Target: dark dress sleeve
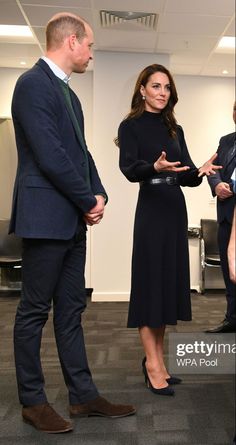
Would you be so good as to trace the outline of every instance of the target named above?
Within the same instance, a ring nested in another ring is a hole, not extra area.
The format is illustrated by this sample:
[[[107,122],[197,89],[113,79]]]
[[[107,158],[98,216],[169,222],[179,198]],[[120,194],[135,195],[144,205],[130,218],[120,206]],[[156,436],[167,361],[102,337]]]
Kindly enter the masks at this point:
[[[152,163],[148,163],[147,161],[139,159],[138,146],[138,135],[135,129],[135,120],[127,119],[120,124],[118,131],[119,149],[120,149],[119,166],[121,171],[129,181],[134,182],[139,182],[147,179],[152,177],[156,172]]]
[[[189,154],[185,139],[183,130],[181,126],[178,126],[177,131],[178,138],[181,150],[181,165],[185,166],[189,166],[190,168],[189,170],[184,172],[178,173],[178,180],[180,185],[183,186],[195,187],[201,184],[202,180],[202,177],[198,177],[198,169],[194,164]]]

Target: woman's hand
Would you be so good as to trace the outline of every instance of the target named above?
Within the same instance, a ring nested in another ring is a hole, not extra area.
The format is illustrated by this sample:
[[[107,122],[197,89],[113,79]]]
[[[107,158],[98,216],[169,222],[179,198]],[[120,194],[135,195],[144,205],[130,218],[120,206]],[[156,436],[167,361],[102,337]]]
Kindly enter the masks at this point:
[[[189,166],[177,167],[182,163],[179,161],[173,162],[169,162],[166,158],[166,152],[163,151],[161,155],[156,161],[154,164],[154,167],[157,172],[168,171],[180,172],[184,171],[189,170],[190,167]]]
[[[213,163],[217,156],[217,153],[215,153],[210,159],[203,164],[203,166],[198,169],[199,172],[198,177],[205,175],[209,176],[209,175],[217,173],[214,171],[216,170],[222,169],[222,166],[217,165],[213,164]]]

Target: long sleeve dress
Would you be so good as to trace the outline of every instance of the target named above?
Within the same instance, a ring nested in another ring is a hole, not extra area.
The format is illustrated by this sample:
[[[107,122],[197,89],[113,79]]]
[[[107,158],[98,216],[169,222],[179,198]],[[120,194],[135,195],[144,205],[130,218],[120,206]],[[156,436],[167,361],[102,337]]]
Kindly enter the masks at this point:
[[[119,127],[118,135],[120,150],[120,169],[130,182],[140,182],[140,187],[135,215],[133,241],[131,290],[128,319],[128,327],[136,327],[147,326],[155,328],[168,324],[173,325],[177,324],[177,320],[191,320],[191,309],[188,244],[187,231],[187,214],[184,196],[180,186],[196,187],[203,181],[198,176],[198,172],[189,155],[182,128],[178,125],[176,138],[171,137],[161,114],[144,111],[140,117],[124,120]],[[175,172],[156,173],[153,165],[163,150],[167,153],[167,161],[181,161],[181,165],[188,165],[190,170],[176,174]],[[176,177],[177,185],[147,183],[152,178],[163,178],[172,176]]]

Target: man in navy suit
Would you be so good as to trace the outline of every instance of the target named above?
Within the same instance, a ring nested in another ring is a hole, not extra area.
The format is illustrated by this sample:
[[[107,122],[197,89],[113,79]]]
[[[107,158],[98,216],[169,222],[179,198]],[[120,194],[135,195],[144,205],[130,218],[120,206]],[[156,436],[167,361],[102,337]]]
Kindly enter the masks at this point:
[[[227,252],[231,231],[234,210],[235,202],[235,193],[233,187],[233,177],[235,176],[236,160],[236,132],[224,136],[220,139],[216,163],[224,167],[220,170],[216,171],[215,175],[212,175],[207,178],[212,191],[213,196],[217,196],[217,217],[219,225],[218,234],[218,240],[222,271],[223,273],[226,289],[227,308],[225,317],[222,323],[218,327],[205,331],[211,333],[215,333],[236,332],[236,289],[235,284],[230,278]],[[236,103],[235,101],[233,111],[233,119],[236,124]]]
[[[40,347],[43,328],[47,320],[53,301],[53,313],[54,329],[60,363],[69,395],[69,411],[71,416],[87,415],[98,415],[106,417],[121,417],[135,413],[133,406],[112,404],[100,396],[92,378],[87,361],[81,322],[81,315],[86,306],[86,297],[84,277],[86,246],[86,225],[93,225],[99,223],[103,216],[107,196],[84,138],[84,123],[80,101],[67,84],[72,72],[83,73],[92,57],[93,34],[89,25],[79,17],[69,13],[59,13],[48,22],[46,33],[47,41],[47,55],[41,58],[34,67],[25,73],[18,79],[13,95],[12,110],[18,154],[18,167],[15,182],[10,232],[14,232],[23,239],[22,295],[17,310],[14,331],[15,362],[20,403],[23,405],[22,412],[23,419],[38,429],[50,433],[58,433],[72,431],[73,427],[70,421],[63,419],[48,403],[44,388],[44,379],[40,358]]]

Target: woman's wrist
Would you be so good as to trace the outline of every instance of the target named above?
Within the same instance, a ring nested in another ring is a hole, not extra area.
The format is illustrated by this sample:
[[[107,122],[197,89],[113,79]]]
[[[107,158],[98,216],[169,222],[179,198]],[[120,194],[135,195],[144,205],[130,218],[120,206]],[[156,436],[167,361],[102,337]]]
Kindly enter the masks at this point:
[[[154,168],[156,172],[159,172],[158,165],[156,161],[153,165],[154,165]]]

